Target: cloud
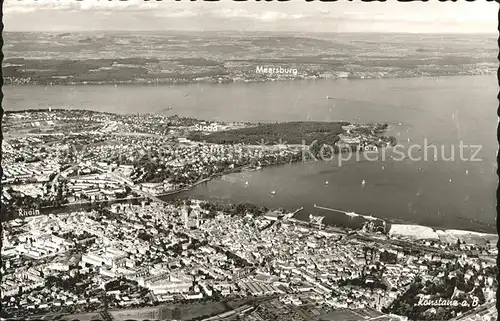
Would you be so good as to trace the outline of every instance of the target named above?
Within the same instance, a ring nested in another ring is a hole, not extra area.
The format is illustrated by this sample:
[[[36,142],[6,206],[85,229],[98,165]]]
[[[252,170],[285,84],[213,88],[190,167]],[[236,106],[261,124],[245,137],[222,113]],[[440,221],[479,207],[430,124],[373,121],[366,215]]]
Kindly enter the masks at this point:
[[[4,2],[4,13],[20,13],[44,10],[71,11],[145,11],[161,9],[161,3],[157,2],[152,2],[141,0],[113,1],[83,0],[85,1],[67,0],[54,0],[32,1],[21,1],[9,0]]]
[[[259,19],[262,20],[268,21],[281,20],[290,20],[301,19],[306,18],[306,16],[302,14],[289,14],[281,12],[272,11],[268,11],[260,15]]]
[[[5,6],[4,9],[4,14],[7,13],[7,14],[12,13],[25,13],[32,12],[36,11],[36,8],[34,7],[13,6],[7,7],[9,6]]]
[[[483,15],[474,14],[474,12],[470,12],[467,14],[457,15],[455,10],[444,11],[444,12],[436,10],[426,14],[402,13],[382,13],[360,12],[343,12],[344,17],[354,20],[365,21],[388,22],[393,22],[424,23],[447,22],[453,23],[466,22],[485,22],[486,15],[482,14]]]
[[[206,10],[200,8],[196,9],[188,9],[164,10],[159,10],[153,13],[156,17],[167,18],[177,18],[200,17],[218,19],[250,19],[269,22],[281,20],[294,20],[308,18],[309,16],[302,14],[273,11],[252,12],[244,9],[220,9]]]
[[[185,9],[187,10],[171,10],[173,11],[158,10],[153,13],[154,16],[158,18],[185,18],[196,17],[200,16],[200,12],[199,12],[195,10],[191,10]]]
[[[346,30],[362,30],[371,31],[381,26],[388,31],[415,32],[419,30],[429,30],[430,26],[437,29],[433,32],[447,31],[466,32],[496,30],[498,4],[484,2],[470,3],[448,3],[398,4],[391,0],[386,3],[375,3],[368,5],[357,2],[339,2],[332,4],[319,3],[309,4],[302,0],[292,0],[286,3],[269,2],[259,3],[251,1],[240,3],[228,0],[222,0],[218,2],[165,0],[161,1],[129,0],[125,1],[89,0],[20,0],[4,0],[4,22],[7,30],[73,30],[82,29],[123,30],[124,26],[129,30],[143,30],[148,28],[161,30],[181,28],[205,30],[231,28],[243,30],[261,28],[272,30],[316,31],[321,30],[341,31]]]

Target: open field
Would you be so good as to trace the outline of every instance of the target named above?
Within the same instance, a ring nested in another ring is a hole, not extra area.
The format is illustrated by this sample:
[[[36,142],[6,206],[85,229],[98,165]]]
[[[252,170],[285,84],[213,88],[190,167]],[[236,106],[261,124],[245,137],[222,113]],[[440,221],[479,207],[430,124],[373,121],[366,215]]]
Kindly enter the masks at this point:
[[[496,243],[499,237],[495,234],[490,234],[464,230],[436,230],[430,227],[417,225],[399,224],[392,224],[389,234],[394,236],[403,237],[411,239],[416,239],[439,240],[443,243],[453,244],[460,240],[461,243],[474,244]]]

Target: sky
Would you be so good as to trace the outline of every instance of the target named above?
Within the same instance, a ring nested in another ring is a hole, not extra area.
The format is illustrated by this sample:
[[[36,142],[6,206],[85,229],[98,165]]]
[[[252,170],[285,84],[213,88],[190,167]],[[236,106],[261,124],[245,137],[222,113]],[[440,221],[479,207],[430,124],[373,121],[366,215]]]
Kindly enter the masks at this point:
[[[384,2],[364,3],[360,1],[347,2],[342,0],[330,3],[300,0],[291,0],[287,2],[257,2],[253,0],[238,2],[223,0],[212,2],[181,0],[146,1],[142,0],[111,1],[101,0],[4,0],[4,31],[54,31],[61,32],[107,30],[153,31],[172,30],[195,31],[231,30],[254,31],[333,32],[390,32],[413,33],[497,33],[499,3],[480,0],[472,2],[440,2],[433,0],[426,2],[399,3],[395,0]]]

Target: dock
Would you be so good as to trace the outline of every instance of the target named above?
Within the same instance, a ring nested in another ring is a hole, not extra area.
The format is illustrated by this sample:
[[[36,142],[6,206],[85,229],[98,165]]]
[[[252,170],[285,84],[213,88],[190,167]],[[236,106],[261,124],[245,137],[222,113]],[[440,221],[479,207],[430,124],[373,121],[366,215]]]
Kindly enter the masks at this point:
[[[335,209],[319,206],[318,207],[315,203],[314,206],[314,208],[316,208],[329,211],[338,212],[345,214],[349,213],[348,212],[343,210]]]
[[[386,219],[378,217],[374,217],[370,215],[365,215],[352,212],[345,211],[343,210],[335,209],[319,206],[318,207],[315,203],[314,206],[314,208],[335,212],[342,213],[348,216],[355,217],[359,217],[363,218],[367,220],[373,221],[378,220],[383,222],[386,223]]]
[[[284,219],[287,220],[293,219],[294,215],[303,210],[303,207],[300,208],[294,211],[284,215]]]

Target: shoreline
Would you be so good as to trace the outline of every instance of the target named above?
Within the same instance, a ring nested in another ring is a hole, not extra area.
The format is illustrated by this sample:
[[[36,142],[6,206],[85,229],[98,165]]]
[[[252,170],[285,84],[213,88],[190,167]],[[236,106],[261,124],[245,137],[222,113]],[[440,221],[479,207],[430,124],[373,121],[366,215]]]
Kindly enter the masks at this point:
[[[197,186],[203,183],[207,183],[211,181],[212,179],[226,175],[240,172],[246,169],[251,168],[251,166],[240,166],[240,167],[228,170],[224,172],[219,174],[215,174],[208,178],[205,178],[198,181],[189,185],[188,187],[184,187],[179,189],[168,192],[155,195],[153,196],[160,198],[160,197],[169,196],[189,191],[193,189]]]
[[[464,230],[453,228],[449,228],[445,226],[440,226],[417,224],[409,222],[399,218],[393,218],[373,216],[372,214],[362,214],[351,212],[358,217],[364,219],[365,223],[376,220],[383,221],[392,225],[400,225],[418,227],[424,227],[432,229],[435,232],[439,230],[447,232],[448,231],[457,231],[466,234],[471,234],[497,236],[497,234],[493,232],[488,232],[481,230],[468,229]],[[248,165],[232,169],[220,174],[213,175],[212,177],[204,179],[195,183],[188,187],[166,193],[165,194],[155,195],[157,197],[170,196],[193,190],[197,186],[203,183],[207,183],[218,177],[222,177],[230,174],[242,172],[247,169],[251,169],[250,172],[258,170]],[[262,170],[267,167],[274,166],[282,166],[290,163],[281,164],[263,165],[260,170]],[[335,225],[331,223],[325,223],[324,226],[334,227]],[[296,219],[307,223],[306,220],[295,218]],[[344,212],[344,216],[347,211],[340,210],[340,212]]]
[[[408,223],[401,219],[394,219],[377,217],[370,214],[362,214],[350,212],[358,218],[364,219],[365,223],[378,220],[390,224],[392,231],[392,226],[398,226],[399,229],[407,230],[413,228],[431,230],[436,236],[440,230],[454,237],[458,237],[455,235],[471,235],[477,237],[498,237],[498,234],[468,229],[465,230],[427,225]],[[202,179],[186,187],[153,196],[157,198],[172,196],[193,190],[197,186],[211,181],[216,178],[235,173],[239,173],[249,169],[252,171],[258,170],[250,165],[246,165],[227,170],[222,173],[212,175],[211,177]],[[48,207],[43,207],[39,210],[61,210],[73,206],[82,207],[87,206],[92,206],[92,204],[109,203],[108,205],[127,201],[133,201],[147,199],[154,201],[151,197],[145,196],[117,199],[111,200],[102,200],[95,202],[90,202],[66,204],[62,204],[60,208]],[[337,226],[333,223],[324,223],[325,227],[342,230],[347,233],[350,228]],[[303,209],[303,207],[299,210],[295,210],[291,218],[297,221],[307,224],[307,220],[295,217],[295,215]],[[399,237],[406,237],[418,239],[426,239],[416,237],[415,233],[405,233]],[[281,166],[287,164],[274,164],[265,166],[261,166],[261,170],[269,166]],[[333,210],[347,216],[347,211],[339,210]],[[313,206],[316,208],[329,210],[321,206]],[[200,199],[203,201],[211,202],[213,201]],[[387,231],[388,236],[391,231]],[[45,212],[43,215],[50,214]]]
[[[370,77],[362,77],[314,78],[300,78],[278,79],[274,80],[270,79],[263,80],[237,81],[226,81],[222,82],[200,81],[176,82],[143,82],[139,81],[123,82],[107,82],[85,83],[81,82],[75,83],[65,83],[49,84],[39,83],[35,84],[31,83],[10,83],[4,84],[4,87],[52,87],[56,86],[63,87],[71,86],[75,87],[94,86],[113,86],[117,87],[124,86],[148,86],[155,87],[164,86],[168,87],[173,86],[211,85],[221,86],[231,84],[250,84],[286,82],[328,81],[360,81],[373,80],[408,79],[429,78],[427,79],[438,78],[465,77],[484,76],[490,76],[495,75],[494,71],[490,72],[484,73],[460,74],[424,75],[404,76]]]
[[[498,234],[466,229],[460,229],[432,226],[419,224],[407,223],[400,219],[393,219],[399,222],[394,224],[389,218],[382,218],[368,214],[362,214],[350,212],[363,219],[367,222],[378,220],[388,223],[391,227],[390,231],[387,231],[387,235],[391,234],[393,226],[397,226],[400,230],[410,229],[415,230],[415,228],[430,230],[438,236],[438,231],[444,232],[454,237],[466,235],[476,237],[498,237]],[[165,193],[152,196],[159,198],[176,195],[184,192],[188,192],[192,190],[197,186],[201,184],[210,182],[212,179],[235,173],[241,172],[246,169],[252,169],[252,166],[240,166],[240,167],[228,170],[220,174],[216,174],[209,178],[202,179],[186,187]],[[48,210],[52,209],[59,210],[73,206],[90,206],[96,204],[108,202],[111,204],[126,201],[131,201],[144,199],[148,199],[154,202],[154,200],[147,196],[140,196],[142,197],[127,198],[111,200],[104,200],[93,202],[65,204],[58,208],[46,207],[41,208],[41,210]],[[347,227],[337,226],[331,223],[324,223],[325,228],[334,230],[345,233],[349,233],[352,229]],[[295,215],[303,210],[303,207],[292,211],[291,219],[304,224],[309,224],[307,220],[295,217]],[[412,238],[420,240],[432,238],[417,238],[418,234],[412,233],[405,233],[405,235],[401,234],[396,234],[400,237]],[[334,210],[340,212],[344,212],[343,214],[347,216],[347,211]],[[275,164],[270,166],[279,166],[285,164]],[[200,199],[202,201],[211,202],[213,201]],[[45,213],[39,215],[46,215],[52,213]],[[262,166],[263,170],[267,166]],[[321,209],[323,207],[317,206]]]
[[[452,234],[473,235],[479,237],[489,236],[492,237],[498,237],[496,233],[491,233],[469,229],[459,229],[426,225],[410,223],[400,219],[381,218],[370,214],[361,214],[352,212],[367,222],[376,220],[383,221],[393,226],[412,227],[414,228],[419,227],[430,229],[435,233],[438,231],[443,231],[447,233],[452,232]],[[159,197],[170,196],[193,190],[197,186],[203,183],[207,183],[215,178],[234,173],[241,172],[245,169],[252,168],[249,166],[243,166],[239,168],[231,170],[222,174],[217,174],[210,178],[203,179],[191,185],[190,187],[185,188],[154,196]],[[343,227],[339,227],[331,223],[324,223],[324,227],[341,229],[347,232],[350,228]],[[293,211],[292,219],[308,224],[307,220],[295,217],[295,215],[303,209],[301,206],[300,210]],[[277,164],[275,165],[267,165],[270,166],[280,166],[285,164]],[[213,202],[209,200],[204,200],[208,202]],[[268,166],[262,166],[263,169]]]
[[[188,192],[192,190],[197,186],[209,182],[213,179],[219,177],[223,177],[229,174],[241,172],[247,169],[253,170],[257,170],[254,166],[245,165],[234,168],[230,168],[220,173],[215,174],[210,177],[204,178],[178,189],[159,194],[153,195],[155,197],[164,197],[176,195],[184,192]],[[456,231],[455,229],[449,228],[449,229],[445,226],[438,226],[440,227],[423,225],[405,222],[404,220],[398,219],[372,217],[378,220],[387,221],[393,225],[418,226],[424,226],[430,228],[435,231],[438,230],[449,231]],[[97,204],[106,203],[112,204],[113,203],[127,200],[128,199],[119,200],[115,199],[113,200],[103,200],[95,202],[64,204],[60,207],[70,207],[87,206],[93,203]],[[493,233],[489,233],[479,229],[470,229],[468,230],[459,230],[464,234],[493,235]],[[276,164],[263,165],[262,168],[270,166],[281,166],[289,164],[289,161],[284,163]],[[325,223],[325,225],[334,226],[336,223]],[[44,210],[50,210],[50,207],[45,207]],[[139,197],[135,199],[144,199],[144,197]],[[306,223],[308,221],[303,219]],[[360,213],[359,216],[363,216]]]

